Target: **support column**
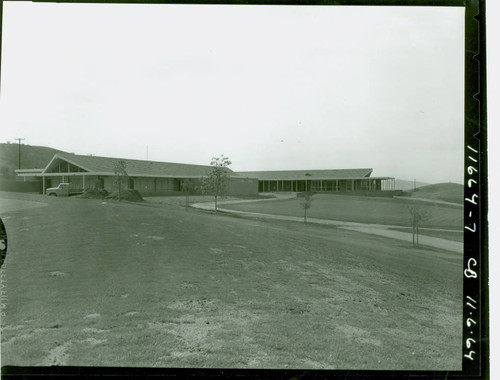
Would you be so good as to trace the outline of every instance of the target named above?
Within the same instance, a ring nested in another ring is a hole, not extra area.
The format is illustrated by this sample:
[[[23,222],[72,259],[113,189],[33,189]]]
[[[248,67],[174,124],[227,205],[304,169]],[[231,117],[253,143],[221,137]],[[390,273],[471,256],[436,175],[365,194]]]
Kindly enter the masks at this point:
[[[85,175],[82,175],[83,186],[83,190],[84,192],[86,187],[85,186]]]
[[[323,192],[323,183],[321,179],[320,182],[320,192]]]
[[[45,177],[45,176],[42,176],[42,184],[43,194],[44,196],[46,192]]]

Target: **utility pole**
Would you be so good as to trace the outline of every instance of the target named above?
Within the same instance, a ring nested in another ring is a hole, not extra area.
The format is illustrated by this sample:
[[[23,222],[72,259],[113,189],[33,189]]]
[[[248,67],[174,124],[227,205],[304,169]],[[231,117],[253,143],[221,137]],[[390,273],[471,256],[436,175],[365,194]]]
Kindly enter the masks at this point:
[[[21,169],[21,141],[26,139],[24,138],[16,138],[14,139],[19,141],[18,159],[18,167],[19,165],[18,169]]]

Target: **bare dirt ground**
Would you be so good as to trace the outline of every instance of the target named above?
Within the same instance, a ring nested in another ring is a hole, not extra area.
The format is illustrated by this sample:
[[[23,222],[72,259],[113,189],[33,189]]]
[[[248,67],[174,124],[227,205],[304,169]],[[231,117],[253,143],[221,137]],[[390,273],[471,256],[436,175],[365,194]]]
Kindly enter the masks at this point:
[[[1,193],[0,197],[6,201],[41,202],[49,205],[2,212],[9,239],[9,249],[5,263],[6,316],[2,318],[1,365],[145,366],[166,367],[449,370],[459,370],[461,366],[462,257],[452,252],[436,249],[414,249],[408,244],[396,240],[325,226],[279,221],[253,220],[192,210],[186,211],[179,205],[143,203],[135,204],[71,198],[63,199]]]

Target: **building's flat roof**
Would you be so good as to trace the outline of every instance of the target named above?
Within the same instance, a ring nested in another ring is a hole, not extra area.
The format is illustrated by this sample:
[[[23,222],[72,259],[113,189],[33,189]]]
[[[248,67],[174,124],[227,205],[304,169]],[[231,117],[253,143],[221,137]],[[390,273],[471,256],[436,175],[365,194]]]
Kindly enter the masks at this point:
[[[374,169],[368,168],[362,169],[336,169],[314,170],[286,170],[264,171],[249,171],[237,172],[240,176],[257,178],[260,180],[290,180],[335,179],[358,179],[371,177],[370,176],[373,170]]]
[[[17,175],[32,176],[77,175],[114,175],[115,164],[119,160],[125,161],[128,175],[134,177],[151,177],[196,178],[207,176],[212,167],[208,165],[198,165],[179,163],[163,162],[95,156],[83,155],[61,152],[57,152],[44,169],[24,169],[16,170]],[[284,170],[262,171],[247,171],[233,172],[230,168],[225,168],[231,177],[276,181],[283,180],[330,180],[379,179],[392,179],[392,177],[370,177],[373,169],[369,168],[353,169],[331,169],[309,170]],[[82,171],[66,173],[49,172],[57,163],[59,159],[79,167]]]

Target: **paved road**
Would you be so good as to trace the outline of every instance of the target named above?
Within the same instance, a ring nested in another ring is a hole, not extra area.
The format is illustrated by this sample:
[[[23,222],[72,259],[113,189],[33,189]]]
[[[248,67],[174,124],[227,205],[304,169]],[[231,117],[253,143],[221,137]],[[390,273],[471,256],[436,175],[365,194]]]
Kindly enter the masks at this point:
[[[0,198],[0,215],[7,212],[28,209],[36,207],[41,207],[46,206],[49,204],[35,201],[23,200],[18,200],[12,199]]]
[[[315,218],[307,218],[308,223],[313,223],[331,225],[350,230],[387,237],[408,242],[412,241],[412,233],[403,232],[391,230],[390,228],[401,228],[401,226],[359,223]],[[268,201],[280,199],[296,198],[295,194],[279,194],[276,198],[261,200],[242,200],[218,201],[218,211],[225,213],[266,219],[281,220],[303,222],[303,217],[289,216],[259,213],[240,211],[221,208],[224,204],[229,204]],[[423,246],[428,246],[459,253],[463,253],[463,243],[434,237],[419,235],[419,244]],[[214,202],[195,203],[190,206],[209,211],[214,211]],[[447,231],[440,229],[425,228],[429,230]]]

